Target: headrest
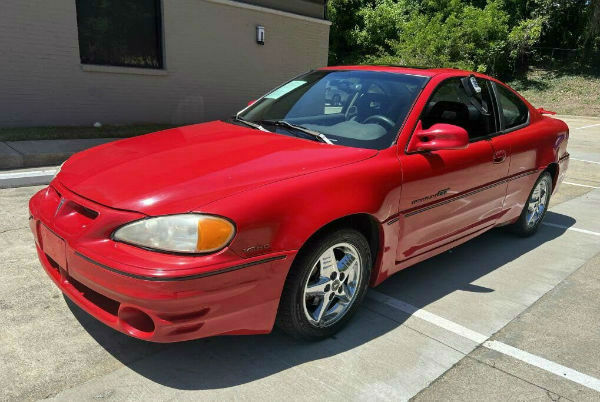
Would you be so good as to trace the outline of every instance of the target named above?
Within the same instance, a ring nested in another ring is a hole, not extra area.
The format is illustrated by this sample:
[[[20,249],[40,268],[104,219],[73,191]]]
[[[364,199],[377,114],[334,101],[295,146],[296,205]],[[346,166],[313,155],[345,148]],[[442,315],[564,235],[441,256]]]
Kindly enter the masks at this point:
[[[468,107],[464,104],[459,102],[445,101],[439,101],[433,106],[428,114],[428,118],[438,118],[446,120],[455,120],[460,119],[465,120],[469,118],[469,111]]]

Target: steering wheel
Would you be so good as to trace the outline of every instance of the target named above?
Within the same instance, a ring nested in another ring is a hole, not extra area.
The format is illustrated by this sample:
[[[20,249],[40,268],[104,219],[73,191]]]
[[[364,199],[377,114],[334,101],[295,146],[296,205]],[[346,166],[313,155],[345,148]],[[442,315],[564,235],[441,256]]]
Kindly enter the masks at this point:
[[[392,120],[385,116],[381,115],[372,115],[367,118],[361,123],[366,124],[367,124],[371,121],[372,121],[377,124],[379,124],[383,126],[387,126],[387,128],[392,129],[395,125],[395,124]]]

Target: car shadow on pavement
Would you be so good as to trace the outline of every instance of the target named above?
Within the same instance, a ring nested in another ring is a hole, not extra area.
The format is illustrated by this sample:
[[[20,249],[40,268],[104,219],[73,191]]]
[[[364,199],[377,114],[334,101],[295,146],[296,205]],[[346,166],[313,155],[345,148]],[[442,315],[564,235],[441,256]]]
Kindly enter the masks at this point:
[[[275,329],[270,335],[240,336],[224,336],[172,344],[154,344],[132,338],[111,329],[90,316],[66,298],[69,307],[78,321],[101,346],[130,369],[155,382],[175,389],[194,390],[227,388],[265,378],[277,373],[292,369],[306,362],[334,356],[368,343],[401,325],[409,317],[403,313],[393,320],[362,307],[346,327],[334,337],[315,343],[310,343],[296,340]],[[528,238],[520,238],[501,229],[492,230],[462,245],[398,273],[387,280],[377,290],[421,308],[456,291],[479,292],[493,292],[494,289],[473,285],[474,281],[563,234],[566,229],[556,227],[542,226],[536,235]],[[575,219],[548,211],[545,221],[569,227],[574,225]],[[310,375],[301,370],[290,374],[300,377]],[[344,365],[344,358],[340,356],[340,365]]]

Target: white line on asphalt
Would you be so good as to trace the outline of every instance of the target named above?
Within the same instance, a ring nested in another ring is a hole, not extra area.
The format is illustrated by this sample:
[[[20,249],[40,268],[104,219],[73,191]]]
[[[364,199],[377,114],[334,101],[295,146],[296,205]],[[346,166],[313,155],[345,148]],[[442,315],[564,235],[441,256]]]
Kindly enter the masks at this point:
[[[598,236],[600,236],[600,233],[578,228],[570,227],[563,225],[546,222],[542,222],[543,225],[559,228],[582,233]]]
[[[596,189],[600,189],[600,187],[587,185],[576,183],[564,181],[561,183],[574,186],[576,186],[589,188]]]
[[[46,170],[24,171],[19,172],[7,173],[0,174],[0,180],[9,179],[14,179],[32,177],[48,176],[52,176],[56,173],[57,169],[48,169]]]
[[[573,130],[578,130],[590,128],[598,126],[600,126],[600,124],[592,124],[594,125],[590,125],[576,128]]]
[[[407,303],[371,289],[367,295],[370,299],[387,305],[410,315],[414,316],[472,341],[487,348],[512,357],[549,372],[594,390],[600,392],[600,380],[564,366],[497,341],[488,341],[489,337],[458,324]]]

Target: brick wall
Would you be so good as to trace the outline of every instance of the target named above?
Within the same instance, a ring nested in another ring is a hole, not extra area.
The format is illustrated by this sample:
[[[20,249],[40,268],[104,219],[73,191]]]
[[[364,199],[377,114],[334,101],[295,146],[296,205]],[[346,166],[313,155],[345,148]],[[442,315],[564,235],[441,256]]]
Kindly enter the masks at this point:
[[[110,67],[97,68],[80,65],[75,4],[75,0],[1,0],[0,8],[0,126],[90,125],[97,121],[107,124],[121,124],[150,122],[180,124],[211,120],[229,116],[269,89],[297,74],[327,64],[329,25],[319,20],[263,11],[216,0],[163,0],[163,13],[165,71],[150,71],[138,69]],[[258,46],[255,41],[255,26],[261,24],[266,28],[266,46]]]

